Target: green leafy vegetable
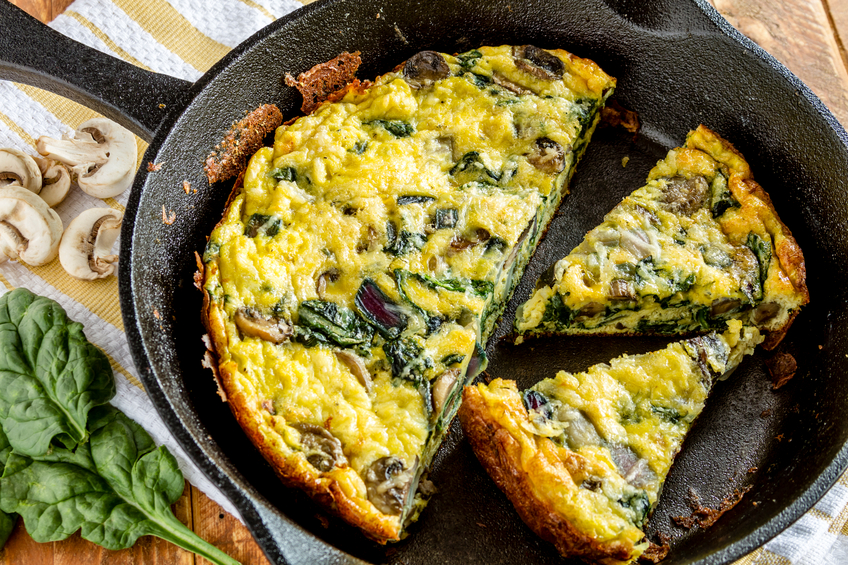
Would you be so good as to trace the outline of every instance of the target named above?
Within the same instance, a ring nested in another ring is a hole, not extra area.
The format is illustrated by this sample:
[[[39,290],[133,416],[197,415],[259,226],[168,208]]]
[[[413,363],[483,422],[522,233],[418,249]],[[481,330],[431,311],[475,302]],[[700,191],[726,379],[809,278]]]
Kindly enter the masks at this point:
[[[15,524],[17,516],[0,511],[0,548],[3,547],[11,534]],[[1,475],[12,449],[5,434],[0,426],[0,475]]]
[[[446,356],[441,361],[445,366],[449,366],[462,363],[466,356],[462,354],[453,353]]]
[[[207,244],[203,256],[203,262],[207,263],[217,256],[218,256],[220,249],[220,243],[219,243],[211,239]]]
[[[713,218],[718,218],[731,207],[739,207],[740,205],[733,196],[728,187],[727,179],[723,173],[719,172],[711,184],[711,194],[710,207]]]
[[[307,328],[312,332],[298,332],[298,336],[311,336],[324,343],[332,343],[343,347],[347,347],[370,342],[373,335],[373,328],[353,311],[345,306],[331,302],[319,300],[309,300],[302,302],[298,310],[298,324]]]
[[[355,155],[362,155],[368,147],[368,141],[359,141],[354,144],[352,148],[347,151],[357,154]]]
[[[423,397],[424,405],[429,417],[432,408],[432,395],[430,382],[423,373],[427,369],[433,367],[433,362],[430,356],[426,354],[423,347],[412,337],[405,337],[388,342],[383,345],[383,350],[391,365],[393,378],[405,380],[412,382]]]
[[[25,289],[19,288],[0,297],[0,417],[3,429],[11,446],[20,454],[38,456],[50,451],[53,438],[71,450],[85,438],[88,413],[94,407],[108,402],[116,393],[112,371],[106,356],[86,339],[81,324],[69,320],[63,309],[53,300],[37,296]]]
[[[399,206],[411,204],[420,204],[424,205],[435,200],[435,198],[431,196],[421,195],[406,195],[397,197],[397,203]]]
[[[482,53],[477,49],[456,55],[460,66],[464,69],[469,70],[476,65],[480,58],[482,58]]]
[[[397,256],[402,256],[414,251],[419,250],[424,247],[427,241],[426,235],[424,234],[403,230],[398,234],[389,240],[384,248],[385,251]]]
[[[185,482],[175,459],[165,447],[158,447],[143,428],[112,406],[102,406],[91,410],[89,442],[80,444],[74,451],[58,447],[40,456],[30,457],[13,452],[8,458],[4,475],[0,482],[0,508],[5,512],[16,512],[22,516],[29,534],[38,542],[63,540],[79,529],[83,538],[112,550],[130,548],[141,535],[155,535],[221,565],[234,565],[239,563],[194,534],[171,513],[170,507],[182,494]]]
[[[755,255],[759,264],[759,287],[755,297],[756,300],[761,300],[763,296],[765,283],[768,277],[768,273],[772,256],[772,248],[770,239],[767,240],[752,232],[747,237],[746,245]]]
[[[472,82],[476,86],[481,89],[485,89],[488,85],[492,83],[492,79],[488,76],[477,73],[468,72],[463,75]]]
[[[465,183],[473,181],[484,180],[483,175],[495,181],[500,180],[501,174],[490,170],[486,167],[479,152],[477,151],[471,151],[463,155],[448,173],[458,179],[460,183]],[[461,175],[463,180],[459,180]]]
[[[458,220],[458,211],[455,209],[437,209],[435,216],[435,229],[443,229],[456,227]]]
[[[289,181],[294,182],[297,180],[297,176],[296,169],[292,167],[282,167],[273,169],[269,172],[267,176],[271,177],[277,180]]]
[[[366,123],[363,125],[368,125],[381,127],[397,138],[402,138],[411,136],[415,131],[414,127],[407,122],[399,120],[387,120],[377,119]]]
[[[272,215],[265,215],[256,213],[250,216],[245,226],[245,235],[252,238],[262,234],[268,237],[274,237],[279,231],[282,226],[282,222],[280,218]]]

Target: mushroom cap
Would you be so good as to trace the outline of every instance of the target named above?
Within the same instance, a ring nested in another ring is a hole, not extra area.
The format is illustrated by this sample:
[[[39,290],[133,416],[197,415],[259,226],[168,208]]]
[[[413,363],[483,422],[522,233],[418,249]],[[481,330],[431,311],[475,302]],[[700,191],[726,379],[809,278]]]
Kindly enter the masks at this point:
[[[12,185],[0,191],[0,262],[18,258],[29,265],[36,266],[48,263],[56,256],[64,225],[59,217],[39,196],[20,186]]]
[[[16,183],[37,195],[42,188],[42,175],[38,166],[32,157],[19,150],[11,148],[0,149],[0,184],[10,185]]]
[[[75,137],[58,140],[47,137],[39,138],[37,149],[42,154],[70,166],[72,171],[77,175],[77,181],[82,191],[99,198],[106,198],[116,196],[131,186],[135,176],[137,147],[133,133],[114,122],[105,118],[93,118],[81,124],[76,131]]]
[[[54,207],[63,201],[70,192],[71,180],[70,172],[64,164],[54,160],[36,156],[35,160],[41,170],[42,178],[42,182],[41,191],[39,195],[50,207]]]
[[[109,208],[93,208],[83,212],[70,223],[59,246],[59,257],[61,265],[72,277],[84,280],[93,280],[107,277],[114,273],[117,255],[111,254],[111,250],[119,233],[123,215],[120,211]]]

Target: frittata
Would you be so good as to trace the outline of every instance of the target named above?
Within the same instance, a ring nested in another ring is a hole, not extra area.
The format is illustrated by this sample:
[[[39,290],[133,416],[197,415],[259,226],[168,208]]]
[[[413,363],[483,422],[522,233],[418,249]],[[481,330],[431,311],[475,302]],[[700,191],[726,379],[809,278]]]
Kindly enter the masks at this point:
[[[398,539],[423,506],[430,486],[421,479],[458,407],[463,385],[485,367],[484,345],[561,197],[598,121],[599,111],[616,83],[594,63],[563,51],[526,46],[483,47],[455,56],[426,50],[372,83],[354,84],[312,113],[277,129],[273,146],[260,149],[253,157],[203,255],[204,314],[220,384],[239,423],[284,481],[301,489],[379,542]]]
[[[536,291],[519,310],[514,327],[520,336],[544,333],[579,334],[682,334],[723,329],[729,319],[737,319],[768,332],[764,347],[773,348],[780,340],[803,304],[808,302],[803,254],[789,231],[779,218],[764,190],[754,181],[748,163],[732,145],[702,125],[688,135],[685,146],[673,150],[651,170],[646,185],[631,194],[606,215],[603,222],[588,233],[581,244],[554,265],[538,283]]]
[[[563,371],[519,394],[515,382],[495,379],[489,385],[466,386],[459,414],[465,433],[482,464],[515,506],[522,519],[541,537],[555,544],[560,553],[607,565],[630,563],[641,555],[648,545],[642,529],[657,501],[663,482],[690,426],[700,413],[714,380],[726,375],[763,340],[758,330],[732,318],[724,335],[714,333],[670,344],[666,349],[642,355],[623,356],[574,375]]]

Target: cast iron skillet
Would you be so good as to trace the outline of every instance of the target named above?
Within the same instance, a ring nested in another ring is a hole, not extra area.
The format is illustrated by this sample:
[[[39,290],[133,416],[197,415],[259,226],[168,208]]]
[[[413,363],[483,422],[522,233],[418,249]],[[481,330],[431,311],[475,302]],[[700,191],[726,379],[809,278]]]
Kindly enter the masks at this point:
[[[782,531],[820,498],[848,465],[848,393],[844,384],[848,369],[846,290],[848,286],[848,136],[811,91],[771,57],[733,30],[704,0],[492,0],[364,1],[322,0],[272,24],[239,46],[194,84],[140,70],[75,44],[0,1],[2,28],[18,32],[0,36],[1,76],[40,86],[75,99],[128,126],[151,143],[144,161],[168,164],[156,174],[140,169],[131,194],[122,233],[120,284],[124,322],[137,369],[157,409],[188,454],[232,500],[272,562],[305,564],[367,561],[398,563],[546,563],[563,561],[525,527],[479,466],[456,424],[434,464],[431,477],[440,489],[407,540],[388,548],[368,543],[355,531],[317,509],[302,494],[284,488],[243,435],[226,406],[217,399],[211,373],[201,368],[200,293],[193,288],[194,252],[203,250],[206,236],[220,217],[230,186],[208,186],[200,165],[231,123],[262,103],[276,103],[288,117],[296,114],[300,96],[282,84],[283,72],[300,72],[345,50],[362,52],[361,78],[372,78],[424,48],[455,52],[486,44],[525,44],[564,48],[595,60],[618,80],[617,100],[639,113],[644,127],[637,138],[618,130],[599,130],[575,177],[570,195],[533,259],[489,347],[490,374],[517,379],[523,388],[559,369],[580,370],[624,352],[644,351],[663,345],[658,339],[550,339],[515,347],[497,339],[508,331],[517,304],[526,299],[539,273],[572,247],[622,196],[642,184],[649,168],[700,122],[731,140],[745,155],[806,254],[811,299],[781,347],[796,356],[800,369],[788,386],[771,391],[761,351],[742,365],[732,379],[718,385],[671,473],[648,530],[672,536],[668,563],[724,564],[747,553]],[[709,530],[680,530],[670,517],[689,514],[687,499],[694,493],[709,507],[746,486],[751,490]],[[173,226],[161,223],[162,206],[177,213]],[[180,188],[186,179],[199,191],[188,197]]]

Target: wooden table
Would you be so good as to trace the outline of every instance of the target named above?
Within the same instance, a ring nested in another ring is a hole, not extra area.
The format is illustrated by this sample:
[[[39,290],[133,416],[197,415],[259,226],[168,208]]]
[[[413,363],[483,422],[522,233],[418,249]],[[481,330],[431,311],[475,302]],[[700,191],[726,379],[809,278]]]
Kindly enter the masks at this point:
[[[736,27],[783,63],[809,86],[848,129],[848,0],[711,0],[716,8]],[[53,565],[103,564],[118,565],[142,564],[179,565],[206,564],[206,560],[153,537],[142,537],[132,549],[114,552],[106,550],[75,535],[62,542],[39,544],[29,539],[21,520],[0,556],[0,564]],[[177,517],[202,537],[243,563],[265,565],[267,561],[245,527],[197,489],[187,484],[183,496],[174,507]],[[51,21],[70,5],[73,0],[9,0],[44,22]],[[312,0],[299,0],[305,4]]]

